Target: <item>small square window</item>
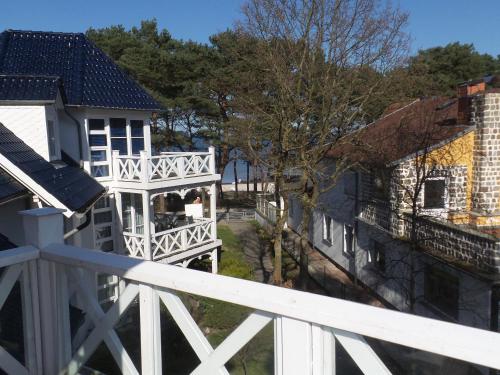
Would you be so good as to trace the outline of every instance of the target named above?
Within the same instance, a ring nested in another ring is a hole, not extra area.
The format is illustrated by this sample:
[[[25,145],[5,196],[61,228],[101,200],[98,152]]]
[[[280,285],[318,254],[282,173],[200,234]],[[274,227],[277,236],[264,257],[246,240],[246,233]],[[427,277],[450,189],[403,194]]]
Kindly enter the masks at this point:
[[[125,137],[127,136],[126,131],[126,119],[124,118],[110,118],[110,131],[111,137]]]
[[[92,146],[106,146],[107,144],[107,142],[106,135],[100,134],[91,134],[89,137],[89,145]]]
[[[131,136],[134,137],[143,137],[144,135],[144,124],[142,120],[131,120],[130,122],[131,132]]]
[[[353,226],[349,225],[345,224],[347,225],[344,225],[344,252],[351,255],[354,254],[354,231]]]
[[[104,124],[104,119],[89,119],[88,121],[89,125],[89,129],[90,131],[95,130],[104,130],[105,122]]]
[[[91,174],[92,176],[97,178],[100,177],[105,177],[109,176],[109,166],[107,165],[100,165],[96,166],[91,166]]]
[[[444,178],[442,179],[430,179],[424,182],[424,208],[429,209],[434,209],[445,208],[445,182]]]

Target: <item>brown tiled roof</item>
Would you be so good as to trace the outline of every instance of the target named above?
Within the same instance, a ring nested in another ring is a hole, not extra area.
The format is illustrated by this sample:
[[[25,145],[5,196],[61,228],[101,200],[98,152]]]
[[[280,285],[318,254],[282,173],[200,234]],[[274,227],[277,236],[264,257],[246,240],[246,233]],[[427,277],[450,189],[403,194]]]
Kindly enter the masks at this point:
[[[458,103],[456,99],[439,97],[420,99],[393,111],[376,121],[357,131],[346,136],[341,146],[331,151],[329,156],[337,158],[341,157],[346,158],[353,162],[368,164],[387,165],[423,150],[427,150],[456,137],[462,133],[472,129],[468,124],[457,124]]]

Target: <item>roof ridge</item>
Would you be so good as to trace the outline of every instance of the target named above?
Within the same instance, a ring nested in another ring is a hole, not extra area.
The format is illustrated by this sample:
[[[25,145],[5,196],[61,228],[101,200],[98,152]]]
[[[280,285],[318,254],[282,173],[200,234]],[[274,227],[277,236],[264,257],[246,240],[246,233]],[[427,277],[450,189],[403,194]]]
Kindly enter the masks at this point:
[[[66,32],[52,31],[34,30],[30,30],[10,29],[6,29],[5,32],[10,33],[21,33],[40,34],[44,34],[65,35],[79,35],[84,36],[86,35],[82,32]]]
[[[57,75],[53,75],[35,74],[10,74],[0,73],[0,77],[10,77],[23,78],[21,77],[30,78],[45,78],[59,80],[61,79],[61,77]]]

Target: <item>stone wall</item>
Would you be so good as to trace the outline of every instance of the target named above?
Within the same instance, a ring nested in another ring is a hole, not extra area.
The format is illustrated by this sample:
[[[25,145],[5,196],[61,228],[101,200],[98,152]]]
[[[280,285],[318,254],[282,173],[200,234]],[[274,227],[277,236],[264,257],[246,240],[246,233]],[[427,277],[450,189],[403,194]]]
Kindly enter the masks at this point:
[[[500,185],[499,181],[500,173],[500,94],[496,93],[489,93],[482,95],[478,95],[472,98],[471,119],[471,124],[476,125],[476,134],[474,148],[473,179],[472,202],[472,207],[473,211],[486,214],[494,214],[498,213],[499,202],[500,198]]]
[[[493,237],[474,230],[462,227],[446,222],[430,218],[419,217],[416,222],[416,229],[417,245],[422,248],[432,253],[456,260],[461,264],[468,265],[487,272],[498,273],[500,270],[500,240]],[[409,238],[411,229],[411,216],[408,214],[404,214],[403,227],[404,238]]]

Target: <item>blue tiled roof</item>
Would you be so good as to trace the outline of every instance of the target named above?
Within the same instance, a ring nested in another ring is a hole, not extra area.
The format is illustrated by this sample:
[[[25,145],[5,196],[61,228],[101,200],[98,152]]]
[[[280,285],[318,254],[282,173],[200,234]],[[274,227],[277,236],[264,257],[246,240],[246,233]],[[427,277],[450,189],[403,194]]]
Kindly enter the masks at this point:
[[[61,92],[64,101],[64,91],[62,90],[61,81],[59,77],[25,75],[4,75],[0,74],[0,101],[55,101],[57,97],[58,92]]]
[[[41,186],[66,207],[72,211],[84,211],[98,199],[106,190],[93,178],[78,167],[69,166],[57,167],[44,159],[9,130],[5,126],[0,123],[0,153],[32,179]]]
[[[0,202],[25,194],[28,190],[20,184],[4,171],[0,169]]]
[[[62,33],[7,30],[0,34],[0,74],[9,75],[26,75],[59,77],[62,82],[68,105],[107,108],[149,110],[157,110],[161,107],[147,92],[119,68],[112,60],[81,33]]]

